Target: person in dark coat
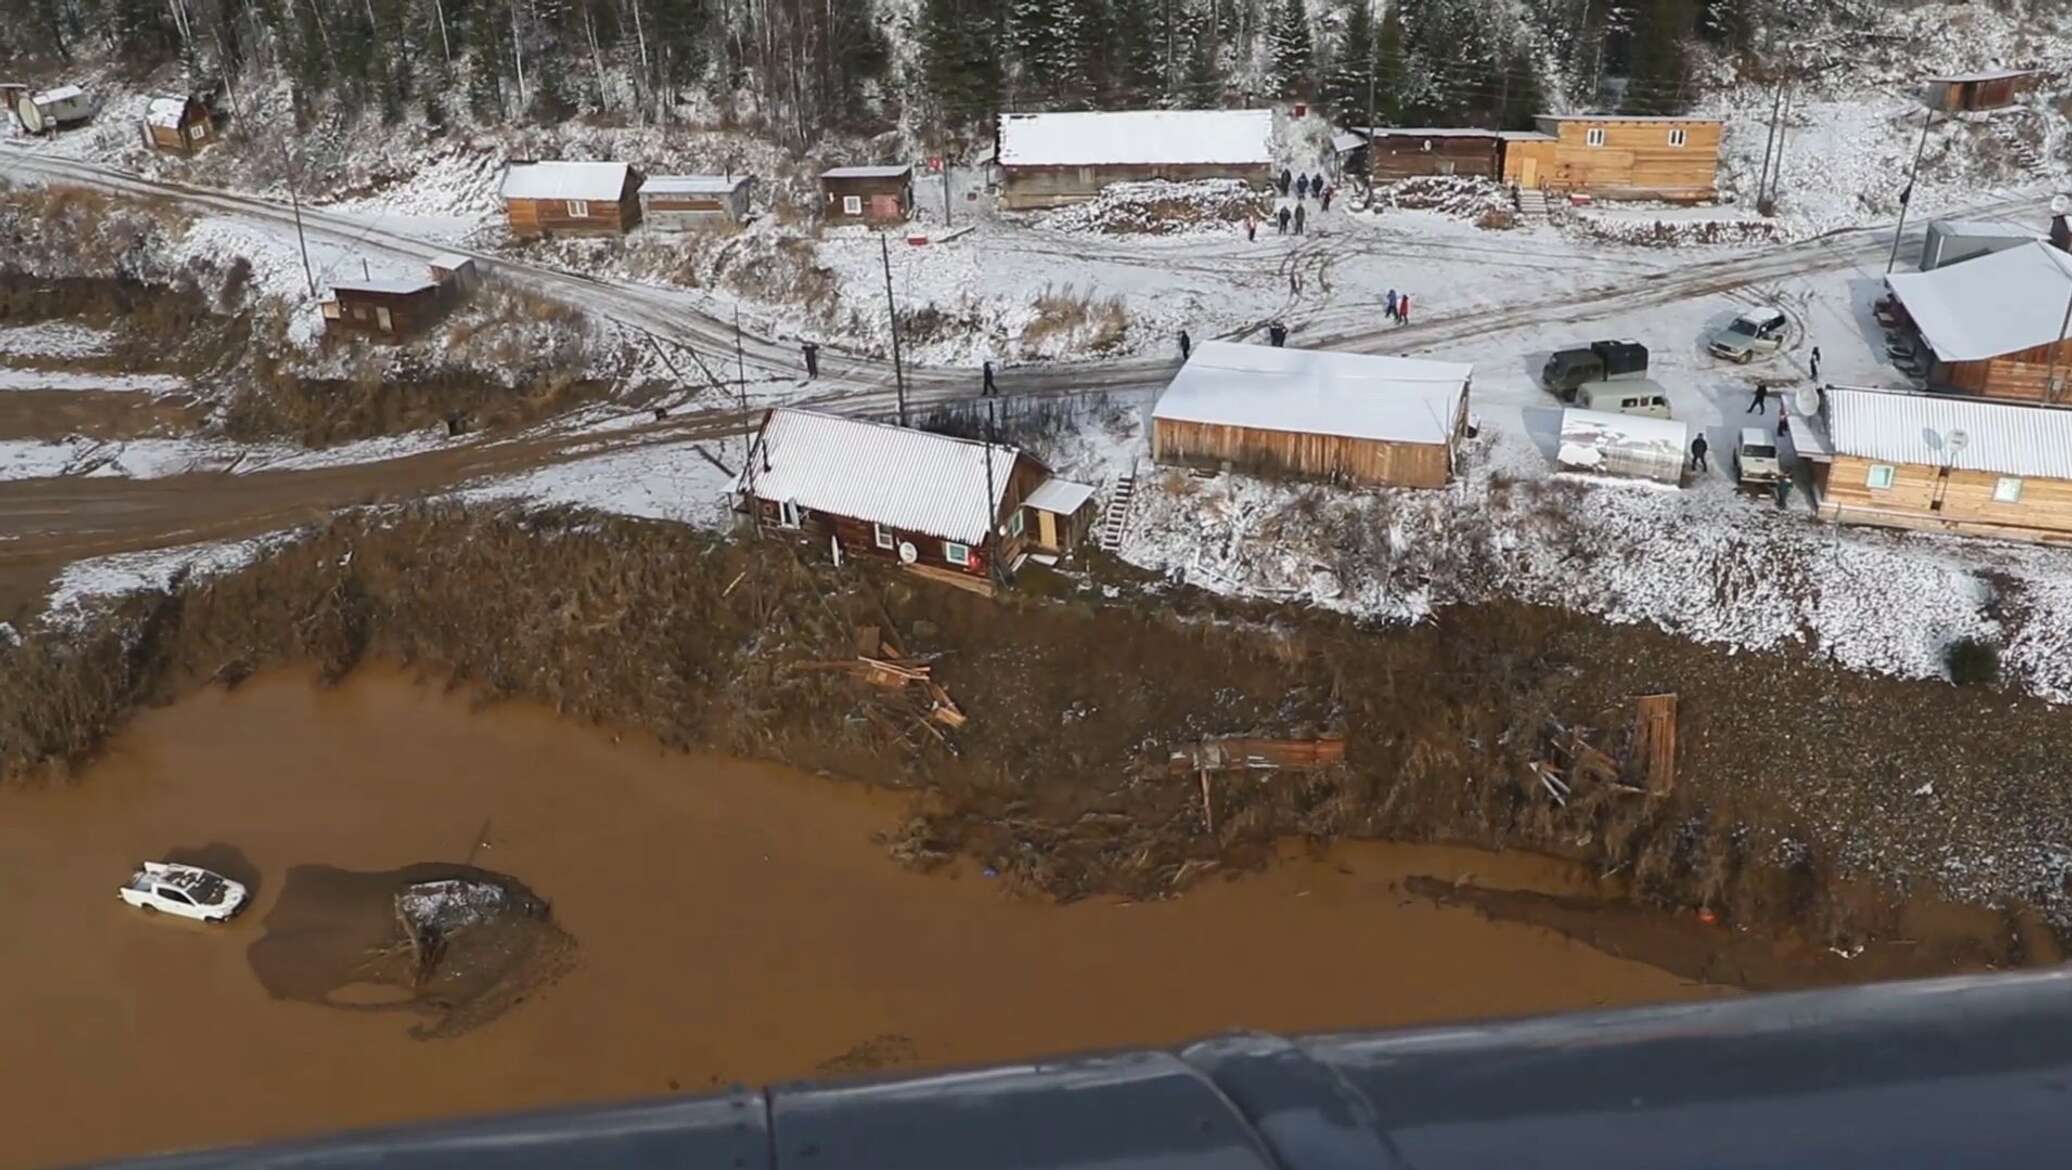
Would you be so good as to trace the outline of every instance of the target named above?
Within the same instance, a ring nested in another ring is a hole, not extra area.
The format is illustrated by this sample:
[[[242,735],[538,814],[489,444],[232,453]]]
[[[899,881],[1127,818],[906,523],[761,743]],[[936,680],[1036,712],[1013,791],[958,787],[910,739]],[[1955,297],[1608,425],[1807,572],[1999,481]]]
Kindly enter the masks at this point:
[[[1186,329],[1181,329],[1178,335],[1178,340],[1184,363],[1191,357],[1191,339]]]
[[[1245,226],[1248,242],[1252,242],[1256,241],[1256,232],[1257,228],[1256,219],[1250,216],[1246,217]]]
[[[1268,328],[1270,344],[1274,347],[1283,347],[1287,336],[1288,329],[1281,322],[1274,322]]]
[[[1391,287],[1387,293],[1385,301],[1385,316],[1392,321],[1397,320],[1397,309],[1398,293]]]
[[[1297,235],[1303,235],[1305,230],[1305,209],[1299,202],[1293,213],[1294,228]]]
[[[1278,184],[1281,195],[1285,197],[1290,191],[1292,180],[1292,176],[1290,171],[1284,167],[1280,175]]]
[[[1298,200],[1306,198],[1309,192],[1309,179],[1306,174],[1297,178],[1295,188],[1296,196]]]
[[[1277,212],[1277,218],[1279,234],[1286,234],[1292,213],[1288,207],[1282,205]]]
[[[818,344],[807,340],[801,346],[803,357],[809,381],[818,377]]]
[[[1767,413],[1769,390],[1768,382],[1758,381],[1748,407],[1743,413]]]
[[[1811,378],[1818,381],[1821,355],[1818,345],[1812,347],[1810,358],[1810,372]]]
[[[1289,273],[1289,286],[1291,295],[1299,295],[1301,291],[1299,275],[1299,270],[1291,269]]]
[[[1324,211],[1328,211],[1335,188],[1327,186],[1322,191],[1320,195],[1320,209]]]
[[[1707,459],[1707,453],[1709,445],[1702,432],[1693,439],[1691,446],[1691,466],[1693,470],[1704,471],[1709,471],[1709,465]]]
[[[997,396],[998,392],[993,364],[989,359],[982,363],[982,396]]]

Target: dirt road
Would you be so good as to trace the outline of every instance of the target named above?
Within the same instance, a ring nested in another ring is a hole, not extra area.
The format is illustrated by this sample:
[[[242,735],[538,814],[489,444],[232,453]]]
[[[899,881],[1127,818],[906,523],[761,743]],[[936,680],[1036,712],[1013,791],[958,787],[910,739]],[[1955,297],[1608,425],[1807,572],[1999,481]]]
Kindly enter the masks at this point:
[[[1589,875],[1534,857],[1370,844],[1291,854],[1261,875],[1207,883],[1181,900],[1129,906],[1104,898],[1067,905],[1013,899],[974,868],[924,875],[898,868],[871,836],[903,820],[903,796],[772,767],[664,751],[646,738],[560,721],[543,708],[507,703],[476,713],[469,696],[366,667],[337,689],[317,690],[298,675],[266,675],[229,694],[215,690],[139,716],[74,785],[0,792],[0,883],[11,909],[0,943],[0,999],[11,1020],[0,1082],[8,1122],[0,1166],[44,1166],[180,1145],[213,1144],[418,1118],[898,1067],[1006,1060],[1101,1046],[1168,1043],[1233,1028],[1311,1031],[1702,997],[1718,991],[1532,927],[1407,894],[1410,877],[1575,895],[1592,889]],[[450,1040],[411,1039],[409,1013],[268,996],[248,957],[300,865],[372,872],[426,861],[469,862],[515,875],[545,899],[576,945],[572,970],[489,1025]],[[142,916],[113,895],[137,860],[186,850],[229,859],[255,880],[255,907],[226,929]]]

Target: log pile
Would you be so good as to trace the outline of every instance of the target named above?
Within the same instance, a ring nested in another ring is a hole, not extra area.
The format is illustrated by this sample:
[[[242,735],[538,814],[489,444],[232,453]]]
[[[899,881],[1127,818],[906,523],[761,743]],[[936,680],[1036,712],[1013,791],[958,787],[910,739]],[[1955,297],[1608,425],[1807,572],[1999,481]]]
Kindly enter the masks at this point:
[[[1539,754],[1527,763],[1528,786],[1542,792],[1557,805],[1565,806],[1571,797],[1584,790],[1599,790],[1628,795],[1665,796],[1675,785],[1677,695],[1670,693],[1638,696],[1629,749],[1621,759],[1591,741],[1600,735],[1595,730],[1549,717],[1544,727]]]
[[[940,741],[944,738],[937,727],[962,728],[969,719],[931,672],[939,655],[907,656],[890,633],[874,625],[863,625],[855,629],[855,657],[794,663],[794,670],[844,672],[872,686],[913,700],[920,726]],[[897,738],[904,738],[912,730],[895,727],[883,713],[867,708],[865,714]]]

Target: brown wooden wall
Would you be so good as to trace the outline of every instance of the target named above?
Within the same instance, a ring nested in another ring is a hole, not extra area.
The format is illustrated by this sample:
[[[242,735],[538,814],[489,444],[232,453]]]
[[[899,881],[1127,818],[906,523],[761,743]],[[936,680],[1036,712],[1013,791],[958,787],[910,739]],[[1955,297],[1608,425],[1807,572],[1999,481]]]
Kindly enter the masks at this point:
[[[985,576],[984,541],[971,546],[980,562],[976,568],[953,565],[946,560],[942,537],[887,527],[893,546],[890,550],[878,547],[872,521],[819,511],[802,518],[799,534],[824,553],[831,535],[839,539],[845,556],[874,558],[897,562],[899,541],[914,543],[918,564]],[[1024,454],[1012,468],[997,522],[1004,523],[1035,488],[1051,475],[1047,468]],[[1022,534],[996,537],[994,553],[1010,566],[1033,540],[1035,525],[1033,517],[1025,513],[1026,525]],[[759,523],[776,531],[795,531],[778,527],[781,511],[778,501],[757,498],[752,506]],[[973,499],[974,510],[983,508],[983,501]]]
[[[1611,197],[1655,197],[1673,200],[1711,198],[1715,192],[1722,125],[1711,122],[1676,123],[1578,119],[1550,119],[1542,121],[1542,129],[1557,135],[1550,174],[1543,176],[1544,186]],[[1588,131],[1597,128],[1605,130],[1605,145],[1589,146]],[[1668,145],[1671,130],[1683,130],[1687,143],[1681,147]]]
[[[415,293],[391,293],[368,290],[340,289],[335,294],[340,316],[326,319],[326,334],[341,331],[364,333],[378,340],[397,341],[435,324],[450,311],[461,295],[460,281],[456,279]],[[391,329],[385,331],[380,327],[379,308],[389,308]]]
[[[590,200],[586,202],[587,214],[580,218],[569,215],[567,199],[510,199],[506,201],[509,226],[514,235],[523,237],[547,234],[589,236],[622,235],[640,222],[640,209],[636,194],[639,181],[637,177],[629,177],[627,188],[617,201]]]
[[[823,218],[827,223],[848,224],[859,223],[882,224],[904,222],[911,216],[913,205],[913,189],[910,177],[894,179],[866,178],[824,178],[822,182],[823,194]],[[849,215],[843,211],[843,196],[853,196],[862,200],[861,214]]]
[[[1500,179],[1506,183],[1538,188],[1548,186],[1554,173],[1558,145],[1555,141],[1530,139],[1500,140]],[[1533,165],[1529,167],[1525,164],[1529,159]]]
[[[1427,136],[1414,133],[1377,133],[1369,145],[1370,174],[1375,182],[1388,182],[1416,176],[1450,174],[1496,178],[1500,173],[1500,142],[1495,133],[1485,135],[1464,136],[1458,135]]]
[[[1826,468],[1821,494],[1822,513],[1841,520],[1871,519],[1877,522],[1913,522],[1912,526],[1984,525],[2072,534],[2072,480],[2022,476],[2021,500],[2013,503],[1996,502],[1992,496],[2001,477],[1998,473],[1958,470],[1945,472],[1939,467],[1921,464],[1896,464],[1894,483],[1888,490],[1868,487],[1868,473],[1874,461],[1852,456],[1839,456]]]
[[[1272,166],[1263,163],[1250,165],[1210,164],[1186,165],[1035,166],[1009,165],[1002,166],[1001,206],[1014,211],[1053,207],[1092,198],[1110,184],[1164,179],[1178,183],[1208,179],[1236,179],[1263,190],[1272,180]]]
[[[1210,467],[1226,462],[1248,471],[1347,481],[1371,485],[1434,488],[1446,486],[1452,470],[1452,444],[1407,443],[1158,419],[1153,420],[1153,454],[1158,463]],[[1465,404],[1454,422],[1454,437],[1457,442]]]
[[[1946,363],[1942,368],[1942,378],[1955,388],[1992,398],[2037,402],[2044,400],[2051,369],[2051,352],[2054,346],[2049,344],[1984,360]],[[2072,340],[2059,347],[2057,375],[2061,388],[2072,378]]]

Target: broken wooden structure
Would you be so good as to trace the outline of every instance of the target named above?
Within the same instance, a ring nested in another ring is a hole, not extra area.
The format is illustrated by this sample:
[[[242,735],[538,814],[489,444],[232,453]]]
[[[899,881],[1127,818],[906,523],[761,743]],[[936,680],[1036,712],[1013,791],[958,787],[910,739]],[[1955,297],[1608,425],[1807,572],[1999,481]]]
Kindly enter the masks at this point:
[[[954,729],[965,725],[969,718],[932,676],[932,664],[939,655],[906,656],[891,635],[875,625],[862,625],[855,630],[855,658],[811,661],[794,664],[793,670],[845,672],[873,686],[896,692],[909,692],[920,701],[921,726],[941,741],[943,737],[930,723]],[[865,713],[895,738],[904,738],[906,733],[867,708]]]
[[[1629,795],[1664,796],[1675,787],[1677,696],[1674,692],[1635,696],[1635,720],[1628,750],[1621,759],[1590,741],[1599,734],[1589,727],[1566,724],[1550,715],[1545,726],[1540,753],[1526,765],[1532,786],[1545,793],[1556,805],[1564,806],[1578,791],[1596,789]]]
[[[1173,749],[1168,758],[1168,774],[1177,777],[1196,775],[1201,791],[1205,830],[1212,834],[1216,831],[1211,776],[1225,772],[1314,771],[1344,763],[1346,743],[1342,735],[1300,740],[1229,735],[1213,736]]]

